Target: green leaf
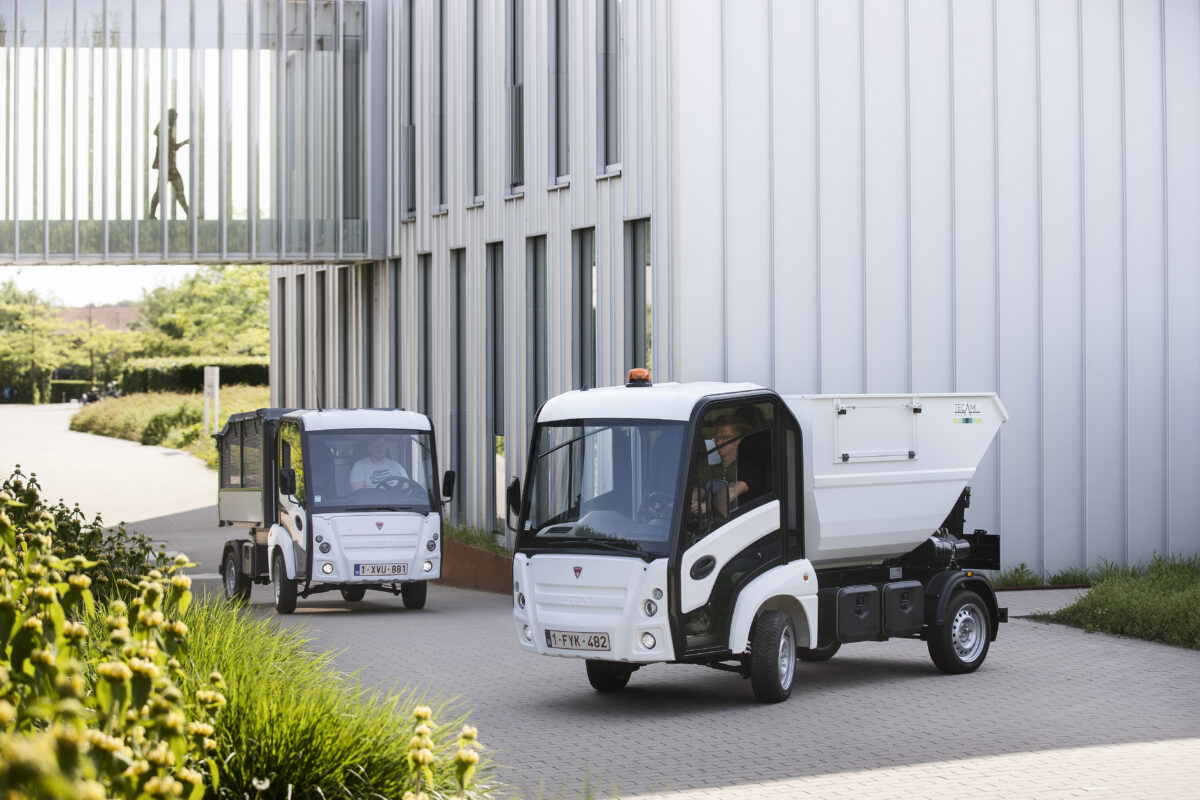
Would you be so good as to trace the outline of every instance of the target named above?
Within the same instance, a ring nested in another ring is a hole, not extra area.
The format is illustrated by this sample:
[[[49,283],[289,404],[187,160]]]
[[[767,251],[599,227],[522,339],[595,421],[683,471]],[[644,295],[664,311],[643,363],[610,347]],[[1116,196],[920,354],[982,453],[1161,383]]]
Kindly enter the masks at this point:
[[[104,678],[99,678],[95,684],[95,694],[99,709],[106,715],[113,713],[113,697],[112,684]]]
[[[136,707],[140,707],[145,704],[149,696],[151,687],[151,682],[150,678],[140,673],[135,673],[131,680],[133,693],[133,703]]]
[[[65,617],[62,605],[57,602],[53,602],[48,606],[43,609],[48,615],[53,623],[55,637],[60,636],[64,628],[65,622]]]

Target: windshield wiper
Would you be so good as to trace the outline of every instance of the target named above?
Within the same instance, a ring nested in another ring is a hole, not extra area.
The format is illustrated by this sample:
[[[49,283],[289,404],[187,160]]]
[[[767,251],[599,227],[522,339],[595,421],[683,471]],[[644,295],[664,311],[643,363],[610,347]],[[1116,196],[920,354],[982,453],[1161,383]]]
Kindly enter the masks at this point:
[[[552,547],[581,544],[586,545],[592,545],[625,552],[633,552],[649,563],[653,558],[653,554],[646,552],[638,542],[624,538],[579,536],[575,537],[555,539],[544,542],[539,542],[536,546]]]
[[[358,512],[369,511],[413,511],[417,510],[417,506],[407,505],[352,505],[348,506],[338,506],[335,510],[342,511]]]

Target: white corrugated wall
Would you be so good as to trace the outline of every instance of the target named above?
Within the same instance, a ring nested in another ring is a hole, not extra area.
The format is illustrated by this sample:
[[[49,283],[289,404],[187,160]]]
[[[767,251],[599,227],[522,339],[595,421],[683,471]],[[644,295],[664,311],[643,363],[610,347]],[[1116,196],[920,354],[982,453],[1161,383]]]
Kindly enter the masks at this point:
[[[485,59],[486,185],[482,203],[470,202],[473,2],[446,0],[450,37],[447,84],[448,204],[434,214],[436,67],[435,2],[415,3],[418,212],[411,222],[388,210],[390,246],[404,282],[400,308],[389,307],[386,269],[378,272],[376,332],[396,314],[400,338],[374,346],[375,391],[370,399],[351,393],[344,404],[389,404],[389,371],[400,369],[400,405],[420,409],[417,264],[426,253],[431,263],[433,406],[443,464],[460,472],[460,513],[473,524],[487,525],[491,492],[487,407],[486,247],[503,246],[506,309],[505,420],[508,476],[522,473],[533,403],[528,373],[526,237],[546,236],[549,392],[573,385],[571,231],[595,226],[599,320],[597,366],[600,383],[618,382],[625,371],[624,238],[628,220],[651,219],[655,379],[750,379],[786,392],[998,391],[1012,416],[978,474],[969,524],[1002,531],[1005,563],[1047,570],[1200,551],[1200,420],[1190,406],[1200,394],[1200,25],[1200,8],[1192,1],[1009,0],[977,3],[807,0],[624,0],[622,11],[622,163],[619,175],[598,176],[597,2],[570,2],[571,172],[569,185],[555,187],[549,164],[549,22],[548,0],[527,0],[525,17],[525,188],[514,198],[507,187],[506,2],[480,2]],[[466,272],[465,457],[450,465],[453,402],[452,251],[462,248]],[[388,5],[389,92],[398,121],[405,3]],[[338,304],[327,291],[329,379],[336,385]],[[381,164],[375,175],[401,180],[395,164]]]

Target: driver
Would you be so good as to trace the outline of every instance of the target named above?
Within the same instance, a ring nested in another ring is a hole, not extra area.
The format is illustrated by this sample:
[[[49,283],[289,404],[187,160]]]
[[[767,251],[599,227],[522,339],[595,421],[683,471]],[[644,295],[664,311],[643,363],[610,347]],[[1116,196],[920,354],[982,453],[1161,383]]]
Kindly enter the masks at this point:
[[[349,477],[350,491],[356,491],[366,488],[379,488],[391,485],[402,485],[408,483],[408,475],[403,466],[389,457],[386,439],[382,436],[371,438],[368,448],[368,456],[359,460],[352,466]]]

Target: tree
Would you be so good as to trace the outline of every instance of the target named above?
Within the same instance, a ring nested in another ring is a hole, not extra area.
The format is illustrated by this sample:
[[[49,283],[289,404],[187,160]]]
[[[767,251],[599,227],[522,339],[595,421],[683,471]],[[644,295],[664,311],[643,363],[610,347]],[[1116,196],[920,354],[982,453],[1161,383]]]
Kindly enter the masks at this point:
[[[144,315],[136,326],[146,334],[142,354],[154,356],[187,355],[243,355],[264,356],[269,354],[269,290],[268,267],[259,265],[209,265],[198,270],[173,287],[162,287],[143,293]]]
[[[68,341],[62,337],[59,330],[60,324],[51,305],[32,292],[20,290],[10,278],[0,286],[0,395],[0,399],[36,403],[48,398],[50,379],[55,369],[68,360]]]

